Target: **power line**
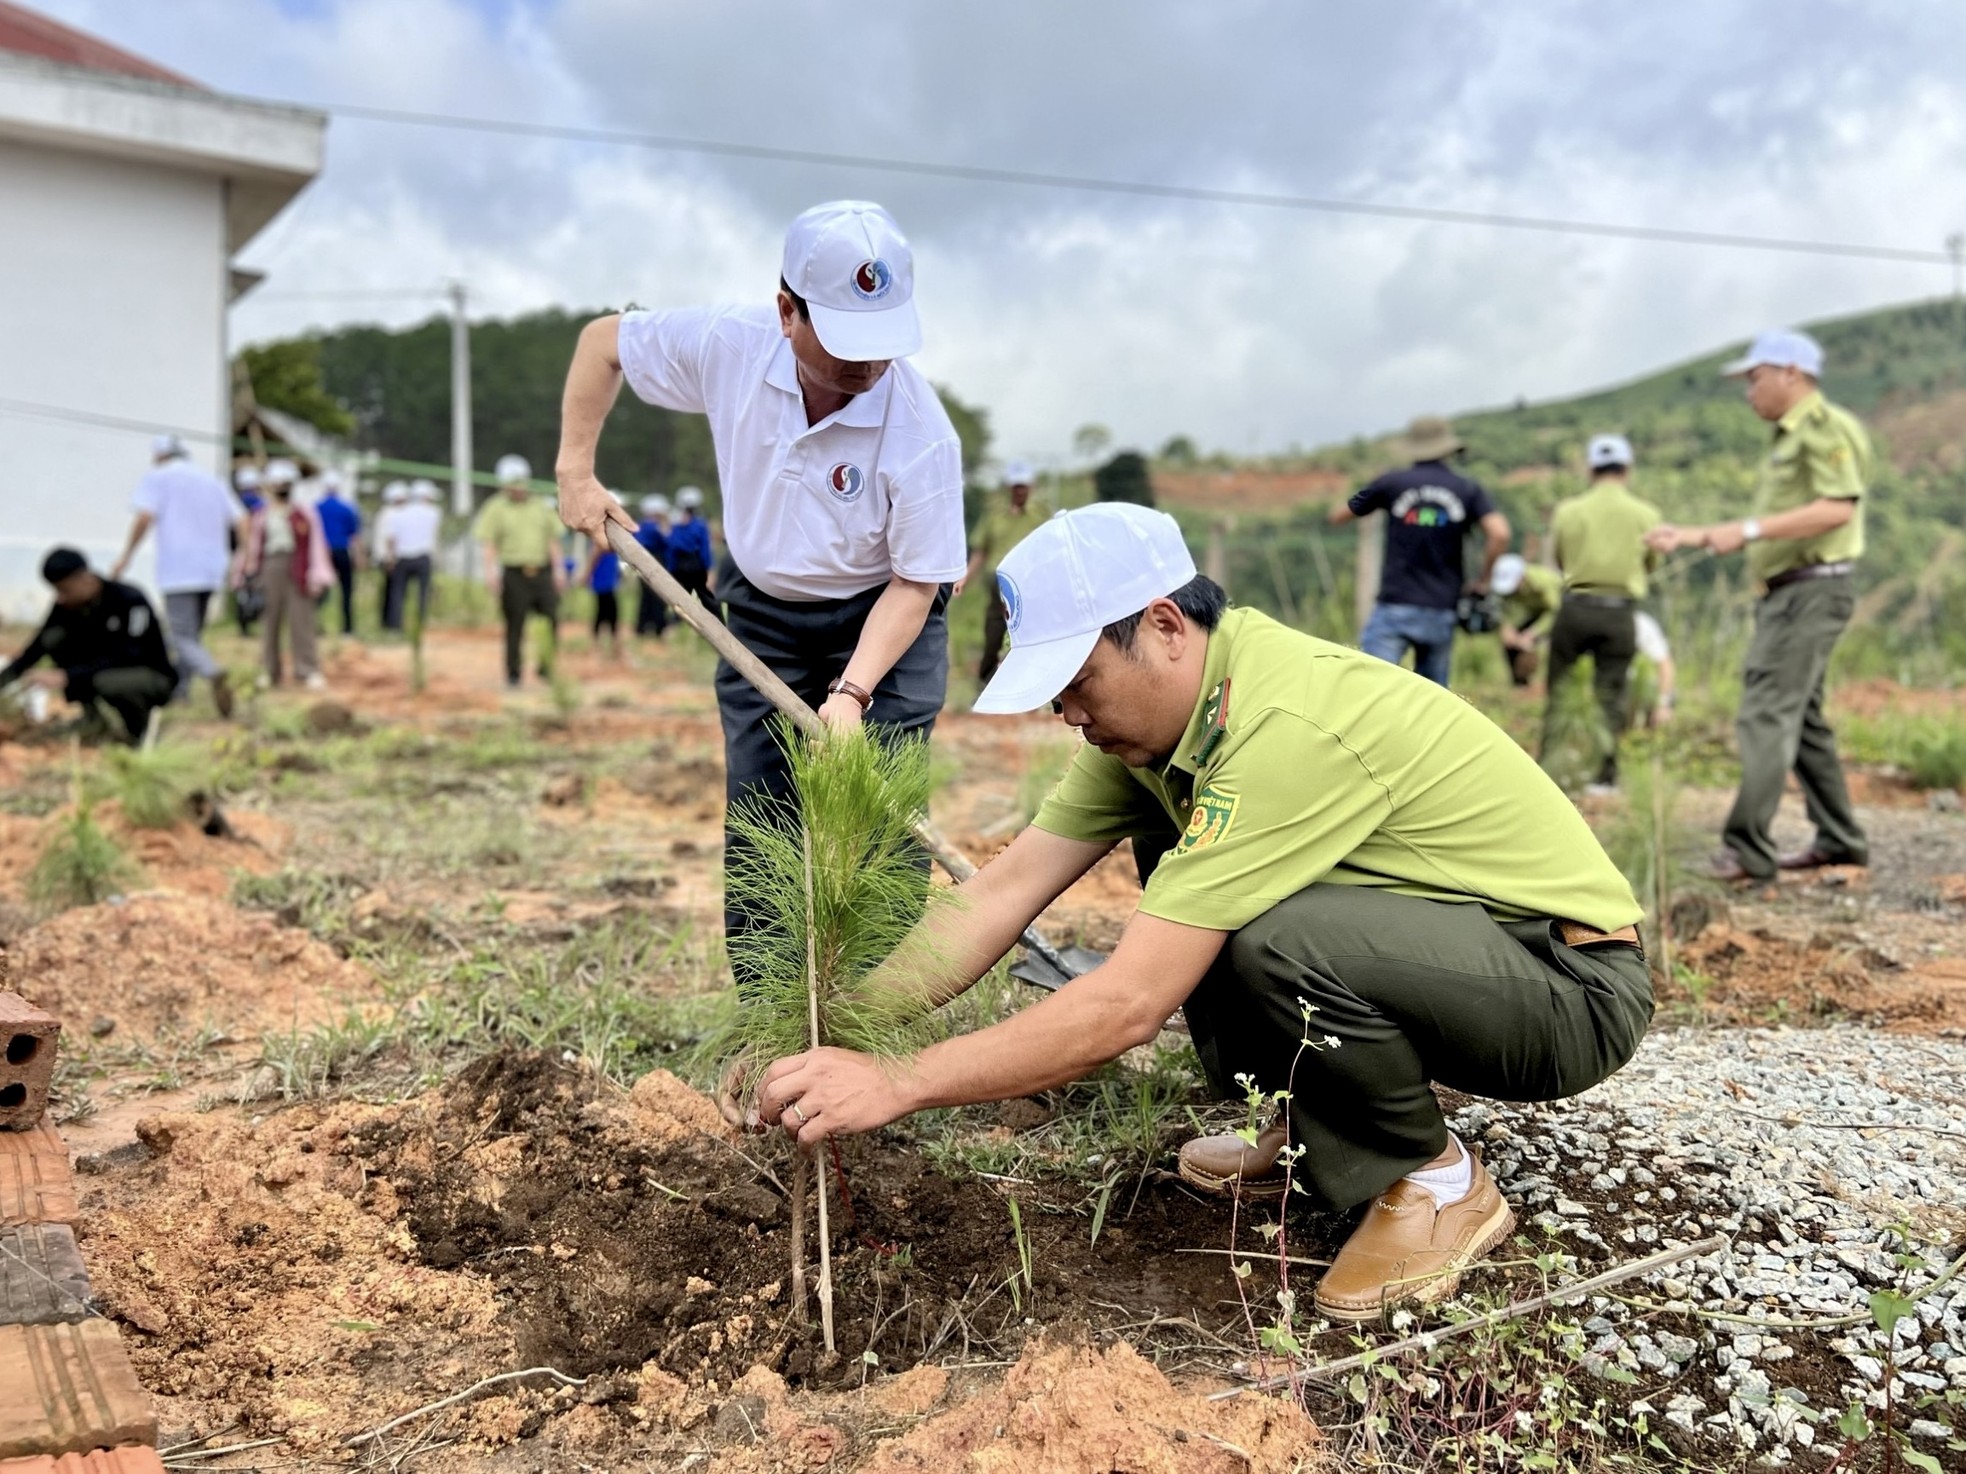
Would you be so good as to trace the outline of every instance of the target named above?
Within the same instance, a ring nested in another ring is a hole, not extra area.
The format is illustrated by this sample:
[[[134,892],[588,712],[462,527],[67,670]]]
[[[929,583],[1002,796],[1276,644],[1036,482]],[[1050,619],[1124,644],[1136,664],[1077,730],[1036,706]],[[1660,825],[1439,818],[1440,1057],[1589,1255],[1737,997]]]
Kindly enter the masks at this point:
[[[701,154],[713,156],[850,168],[944,179],[1334,214],[1482,226],[1641,241],[1942,265],[1954,260],[1947,251],[1684,229],[1302,195],[1212,188],[962,164],[788,148],[660,134],[473,117],[339,103],[305,104],[350,119]],[[275,106],[301,106],[285,99],[256,99]]]
[[[229,438],[211,431],[155,421],[143,420],[9,398],[0,398],[0,414],[10,414],[22,417],[47,419],[104,428],[152,434],[173,433],[185,438],[217,443]]]

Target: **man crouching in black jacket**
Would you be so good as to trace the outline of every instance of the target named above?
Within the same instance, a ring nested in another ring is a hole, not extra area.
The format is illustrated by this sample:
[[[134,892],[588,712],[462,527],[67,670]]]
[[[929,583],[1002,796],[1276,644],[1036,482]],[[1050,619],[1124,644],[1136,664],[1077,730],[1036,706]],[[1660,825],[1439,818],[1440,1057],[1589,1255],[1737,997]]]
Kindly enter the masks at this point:
[[[169,701],[178,681],[157,617],[143,593],[128,584],[102,578],[90,570],[81,552],[60,546],[46,555],[41,575],[54,588],[55,605],[32,641],[0,674],[0,689],[9,686],[46,658],[58,669],[28,675],[29,683],[63,691],[68,700],[83,707],[86,719],[111,736],[116,733],[102,712],[105,705],[119,716],[128,742],[134,745],[144,737],[153,710]]]

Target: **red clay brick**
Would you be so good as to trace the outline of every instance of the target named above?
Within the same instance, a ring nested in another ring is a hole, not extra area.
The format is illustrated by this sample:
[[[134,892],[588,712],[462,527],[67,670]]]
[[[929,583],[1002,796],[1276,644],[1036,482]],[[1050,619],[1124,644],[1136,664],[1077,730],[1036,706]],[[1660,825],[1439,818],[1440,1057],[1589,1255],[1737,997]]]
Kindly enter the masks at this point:
[[[92,1307],[88,1276],[71,1227],[65,1225],[33,1224],[0,1231],[0,1325],[28,1325],[78,1321],[97,1313]]]
[[[0,990],[0,1130],[27,1130],[40,1121],[45,1110],[55,1064],[60,1023],[57,1018],[33,1006],[17,993]]]
[[[78,1324],[0,1327],[0,1386],[9,1394],[0,1400],[0,1457],[78,1453],[132,1443],[155,1444],[157,1427],[147,1396],[138,1382],[113,1324],[95,1318]]]
[[[32,1129],[20,1132],[0,1131],[0,1229],[35,1223],[79,1224],[80,1218],[66,1147],[52,1123],[44,1121]]]
[[[98,1449],[83,1453],[70,1453],[55,1457],[41,1455],[25,1458],[0,1460],[0,1474],[163,1474],[164,1467],[157,1452],[148,1446],[130,1445],[114,1449]]]

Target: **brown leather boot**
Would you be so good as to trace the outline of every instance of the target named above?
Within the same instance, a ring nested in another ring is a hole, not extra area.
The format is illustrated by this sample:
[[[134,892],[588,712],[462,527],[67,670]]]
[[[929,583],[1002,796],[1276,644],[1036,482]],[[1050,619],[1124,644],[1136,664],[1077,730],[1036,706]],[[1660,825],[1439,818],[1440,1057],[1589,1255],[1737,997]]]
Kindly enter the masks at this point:
[[[1316,1313],[1335,1321],[1357,1322],[1373,1320],[1400,1301],[1437,1302],[1454,1294],[1465,1267],[1508,1238],[1515,1228],[1514,1216],[1478,1157],[1472,1160],[1472,1187],[1464,1198],[1440,1210],[1429,1190],[1402,1177],[1375,1200],[1315,1290]]]
[[[1287,1125],[1279,1119],[1261,1131],[1253,1148],[1233,1133],[1192,1139],[1180,1148],[1177,1160],[1178,1174],[1186,1181],[1206,1192],[1227,1196],[1240,1192],[1244,1197],[1264,1198],[1280,1196],[1285,1188],[1284,1173],[1277,1160],[1287,1142]]]

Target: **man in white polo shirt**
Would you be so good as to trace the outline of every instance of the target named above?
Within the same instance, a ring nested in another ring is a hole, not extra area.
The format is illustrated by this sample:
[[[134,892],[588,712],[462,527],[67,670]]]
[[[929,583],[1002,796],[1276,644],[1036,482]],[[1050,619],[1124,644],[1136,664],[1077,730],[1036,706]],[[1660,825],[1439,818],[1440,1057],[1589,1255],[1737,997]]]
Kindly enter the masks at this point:
[[[219,714],[230,718],[234,702],[226,671],[201,643],[211,595],[228,586],[234,544],[243,541],[247,510],[222,480],[193,463],[181,438],[167,433],[152,440],[153,468],[141,479],[132,498],[134,513],[125,549],[108,574],[112,582],[121,579],[146,535],[155,528],[155,582],[164,599],[167,627],[178,670],[177,700],[188,696],[194,677],[208,678]]]
[[[726,555],[714,583],[731,629],[832,726],[851,729],[865,719],[890,736],[927,735],[943,702],[947,679],[946,589],[965,567],[960,447],[954,428],[928,381],[905,358],[920,347],[911,249],[887,211],[871,203],[842,200],[808,209],[787,231],[776,307],[718,307],[606,315],[583,329],[567,378],[557,470],[561,517],[572,529],[602,540],[608,520],[633,533],[635,521],[594,477],[595,445],[623,378],[647,403],[708,415],[718,458]],[[789,777],[766,700],[725,662],[715,681],[726,741],[727,799],[789,793]],[[726,906],[727,941],[740,939],[748,918]],[[732,948],[735,971],[745,977],[741,943]]]

